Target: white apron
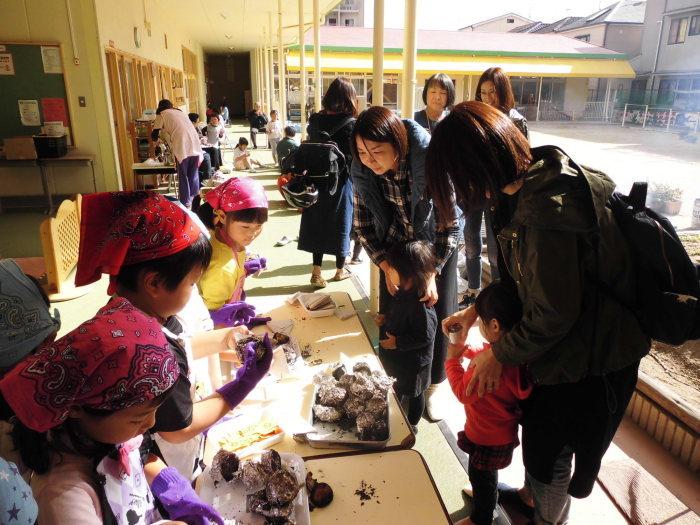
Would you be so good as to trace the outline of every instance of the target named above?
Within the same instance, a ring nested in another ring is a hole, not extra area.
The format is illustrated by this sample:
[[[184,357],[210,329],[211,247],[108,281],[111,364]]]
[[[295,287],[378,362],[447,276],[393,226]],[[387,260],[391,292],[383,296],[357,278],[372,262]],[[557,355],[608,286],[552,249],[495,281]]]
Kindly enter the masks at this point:
[[[118,525],[153,525],[162,519],[155,506],[154,498],[145,477],[139,449],[143,436],[138,436],[121,445],[122,454],[126,455],[124,463],[106,456],[97,466],[97,472],[103,475],[105,480],[104,487],[105,500],[109,505]],[[127,463],[129,468],[124,468]]]

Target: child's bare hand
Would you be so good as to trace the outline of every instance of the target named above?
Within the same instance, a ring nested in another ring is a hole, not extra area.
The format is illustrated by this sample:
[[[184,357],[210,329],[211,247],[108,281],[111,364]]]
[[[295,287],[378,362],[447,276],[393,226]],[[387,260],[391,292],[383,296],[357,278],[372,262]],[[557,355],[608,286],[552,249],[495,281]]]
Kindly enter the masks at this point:
[[[393,335],[388,332],[386,333],[387,337],[386,339],[380,340],[380,345],[383,349],[388,350],[393,350],[397,348],[396,343],[396,336]]]
[[[386,320],[386,316],[383,314],[376,314],[374,318],[375,324],[379,327],[383,326],[385,324]]]

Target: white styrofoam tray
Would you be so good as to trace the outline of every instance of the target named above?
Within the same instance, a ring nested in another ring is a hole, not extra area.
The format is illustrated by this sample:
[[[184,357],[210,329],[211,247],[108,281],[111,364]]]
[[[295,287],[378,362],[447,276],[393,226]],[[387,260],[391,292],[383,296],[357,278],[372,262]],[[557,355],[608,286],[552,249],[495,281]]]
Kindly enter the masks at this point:
[[[226,521],[232,521],[238,525],[264,525],[266,519],[260,515],[246,512],[246,490],[241,481],[224,482],[220,481],[216,487],[211,476],[210,465],[204,471],[199,494],[203,501],[212,505]],[[288,453],[280,453],[282,464],[294,473],[301,487],[293,503],[292,517],[296,525],[310,525],[311,523],[307,492],[305,488],[306,471],[303,459],[299,455]]]

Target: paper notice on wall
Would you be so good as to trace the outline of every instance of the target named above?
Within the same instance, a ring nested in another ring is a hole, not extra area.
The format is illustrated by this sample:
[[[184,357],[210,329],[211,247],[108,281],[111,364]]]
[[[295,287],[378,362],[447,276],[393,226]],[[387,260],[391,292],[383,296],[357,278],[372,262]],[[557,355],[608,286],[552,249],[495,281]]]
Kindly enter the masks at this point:
[[[53,46],[42,46],[41,51],[44,73],[51,74],[63,74],[61,56],[59,47]]]
[[[68,126],[68,119],[65,99],[61,98],[42,98],[41,103],[42,111],[45,122],[52,121],[61,121],[64,126]]]
[[[12,54],[8,53],[0,53],[0,75],[15,75],[15,71],[14,66]]]
[[[22,125],[27,126],[41,126],[41,123],[38,100],[18,100],[19,109]]]

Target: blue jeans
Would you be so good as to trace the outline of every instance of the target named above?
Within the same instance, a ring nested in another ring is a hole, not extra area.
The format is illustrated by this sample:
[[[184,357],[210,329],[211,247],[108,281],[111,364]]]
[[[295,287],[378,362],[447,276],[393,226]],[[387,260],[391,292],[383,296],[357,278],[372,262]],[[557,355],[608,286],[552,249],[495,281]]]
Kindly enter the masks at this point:
[[[478,210],[467,214],[464,229],[465,250],[466,260],[466,276],[468,283],[468,289],[477,290],[481,288],[481,255],[482,247],[481,230],[483,210]]]
[[[474,290],[481,289],[481,258],[482,244],[481,233],[482,217],[485,217],[486,224],[485,228],[488,260],[491,272],[491,283],[500,280],[500,274],[498,268],[498,244],[492,228],[490,214],[486,213],[482,210],[475,210],[466,215],[464,231],[467,279],[469,288]]]
[[[197,155],[185,158],[179,163],[177,168],[178,178],[178,183],[179,201],[188,208],[191,207],[192,201],[199,191],[199,174],[198,169],[200,161],[200,157]]]
[[[530,487],[534,499],[535,509],[535,517],[534,524],[539,525],[564,525],[568,523],[571,498],[567,492],[571,477],[573,450],[565,445],[554,463],[552,482],[548,484],[542,483],[526,472],[526,482]]]

